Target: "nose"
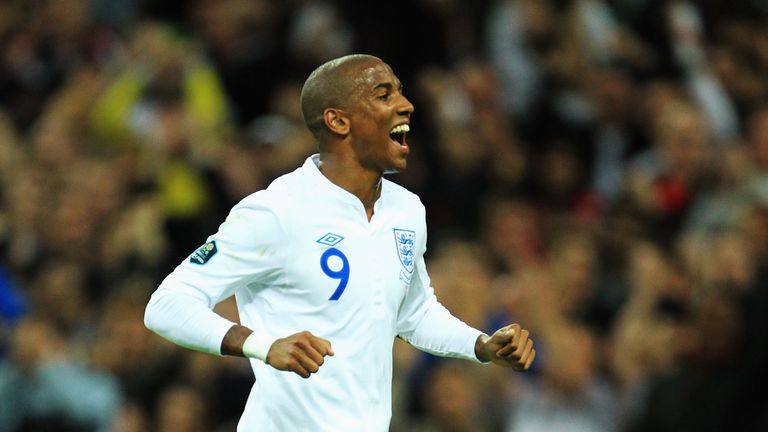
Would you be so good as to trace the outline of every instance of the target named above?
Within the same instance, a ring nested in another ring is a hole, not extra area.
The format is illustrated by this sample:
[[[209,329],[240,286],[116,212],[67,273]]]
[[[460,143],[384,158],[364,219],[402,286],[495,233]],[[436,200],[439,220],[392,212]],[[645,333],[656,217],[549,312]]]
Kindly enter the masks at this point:
[[[401,99],[398,105],[397,110],[398,114],[408,117],[413,113],[415,108],[409,100],[405,96],[401,94]]]

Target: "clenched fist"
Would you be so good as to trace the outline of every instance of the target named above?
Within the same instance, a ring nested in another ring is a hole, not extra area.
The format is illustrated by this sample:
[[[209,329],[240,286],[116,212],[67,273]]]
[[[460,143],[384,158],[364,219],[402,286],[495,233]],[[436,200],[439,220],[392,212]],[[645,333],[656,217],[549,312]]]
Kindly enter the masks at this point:
[[[315,336],[308,331],[303,331],[275,341],[270,348],[267,354],[266,363],[279,370],[294,372],[304,378],[309,378],[312,373],[316,373],[323,364],[325,355],[334,356],[331,344],[328,340]]]
[[[476,341],[475,352],[478,359],[482,361],[490,361],[501,366],[510,367],[518,371],[524,371],[529,369],[537,353],[533,347],[533,340],[529,338],[529,334],[528,330],[522,329],[519,324],[512,324],[499,329],[490,336],[482,335]]]

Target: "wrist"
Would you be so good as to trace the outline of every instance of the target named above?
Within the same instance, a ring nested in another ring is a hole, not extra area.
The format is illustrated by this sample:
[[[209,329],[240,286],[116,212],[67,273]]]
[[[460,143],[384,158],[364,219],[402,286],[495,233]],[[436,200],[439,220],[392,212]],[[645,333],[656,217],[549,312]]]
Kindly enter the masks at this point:
[[[486,363],[491,360],[487,354],[485,348],[487,342],[491,337],[483,333],[478,336],[475,342],[475,355],[478,360],[484,363]]]
[[[248,358],[256,358],[266,363],[269,350],[273,343],[278,339],[259,332],[253,332],[247,337],[243,343],[242,351],[244,356]]]

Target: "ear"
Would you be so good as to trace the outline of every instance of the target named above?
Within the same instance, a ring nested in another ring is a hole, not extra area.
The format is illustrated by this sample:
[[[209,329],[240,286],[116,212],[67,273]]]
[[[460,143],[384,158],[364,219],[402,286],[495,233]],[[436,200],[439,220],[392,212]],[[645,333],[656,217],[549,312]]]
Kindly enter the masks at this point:
[[[327,128],[333,133],[344,136],[348,135],[350,130],[350,119],[343,111],[335,108],[326,108],[323,113],[323,120]]]

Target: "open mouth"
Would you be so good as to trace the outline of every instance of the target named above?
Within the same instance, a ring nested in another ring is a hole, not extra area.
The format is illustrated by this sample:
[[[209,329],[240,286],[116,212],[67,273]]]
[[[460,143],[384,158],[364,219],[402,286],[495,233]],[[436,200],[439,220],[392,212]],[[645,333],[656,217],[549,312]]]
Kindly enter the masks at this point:
[[[389,133],[391,139],[397,143],[402,146],[406,145],[406,133],[410,131],[410,128],[408,124],[402,124],[394,127]]]

